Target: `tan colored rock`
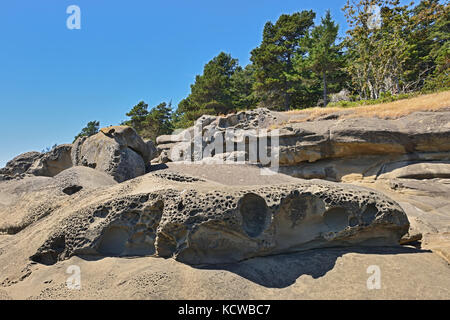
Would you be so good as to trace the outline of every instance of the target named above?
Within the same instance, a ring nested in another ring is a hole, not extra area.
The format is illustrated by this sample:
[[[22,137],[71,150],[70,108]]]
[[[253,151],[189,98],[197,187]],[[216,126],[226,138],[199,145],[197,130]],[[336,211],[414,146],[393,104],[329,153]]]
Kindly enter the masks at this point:
[[[32,166],[34,162],[40,158],[42,154],[38,152],[26,152],[16,157],[8,162],[5,167],[0,169],[0,176],[4,178],[0,180],[0,181],[13,179],[21,175],[25,174],[28,169]]]
[[[77,255],[127,256],[156,254],[161,257],[174,257],[179,261],[191,264],[208,264],[237,262],[257,256],[295,252],[315,248],[345,246],[397,246],[400,239],[408,230],[410,224],[400,206],[380,194],[360,188],[317,181],[310,182],[300,181],[290,184],[272,185],[264,187],[225,186],[181,174],[174,175],[159,171],[133,181],[135,192],[122,193],[107,200],[75,210],[54,231],[32,257],[33,261],[49,264]]]
[[[114,177],[115,181],[122,182],[143,175],[146,171],[146,166],[150,163],[151,153],[148,146],[131,127],[121,126],[111,127],[101,129],[99,133],[88,138],[85,137],[77,139],[73,146],[72,153],[72,161],[74,165],[90,167],[107,173]]]
[[[66,144],[57,146],[47,153],[35,161],[31,167],[27,171],[28,174],[39,176],[44,176],[51,177],[55,176],[61,172],[73,166],[71,156],[72,144]]]

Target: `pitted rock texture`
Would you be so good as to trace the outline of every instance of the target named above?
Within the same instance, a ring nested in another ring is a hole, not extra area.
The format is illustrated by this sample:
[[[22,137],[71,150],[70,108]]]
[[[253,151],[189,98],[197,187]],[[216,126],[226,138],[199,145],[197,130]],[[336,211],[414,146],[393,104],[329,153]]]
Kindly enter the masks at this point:
[[[2,182],[0,185],[0,234],[16,234],[36,222],[46,217],[61,208],[72,205],[78,202],[84,197],[96,190],[117,184],[111,177],[104,173],[85,167],[72,167],[60,173],[54,177],[34,176],[27,176],[22,179]]]
[[[285,120],[288,115],[263,109],[258,109],[224,117],[199,119],[196,124],[197,131],[202,133],[201,139],[195,140],[195,126],[173,136],[157,137],[157,149],[161,153],[160,161],[165,163],[170,161],[199,160],[199,155],[215,157],[214,152],[208,152],[217,143],[224,144],[223,150],[230,152],[240,152],[233,144],[243,142],[245,152],[249,150],[250,136],[257,142],[266,138],[269,129],[269,140],[276,139],[280,142],[277,153],[279,164],[287,173],[292,167],[296,172],[296,176],[307,179],[317,177],[338,181],[334,172],[325,173],[305,172],[294,168],[298,166],[304,167],[322,161],[368,157],[407,157],[414,158],[418,154],[428,155],[427,159],[434,157],[438,160],[444,160],[450,158],[450,112],[416,112],[398,119],[360,118],[339,118],[339,114],[335,117],[320,119],[315,121],[291,122]],[[223,132],[231,129],[235,130],[235,136],[227,138]],[[227,139],[230,143],[232,150],[226,149]],[[267,155],[272,153],[270,144],[267,148]],[[263,165],[268,165],[258,158],[257,162]]]
[[[319,181],[261,187],[223,187],[205,182],[195,182],[190,186],[184,183],[168,181],[165,188],[148,193],[126,195],[94,205],[87,206],[70,214],[48,238],[31,257],[34,261],[46,264],[52,264],[75,255],[127,256],[152,255],[167,258],[173,257],[179,261],[193,265],[225,263],[240,261],[253,257],[300,251],[315,248],[358,245],[375,246],[395,246],[408,230],[409,224],[407,217],[399,205],[381,194],[362,188],[340,185]],[[148,174],[145,178],[148,183],[162,179]]]
[[[195,177],[190,176],[188,175],[175,173],[173,172],[162,172],[160,173],[155,173],[154,175],[161,178],[174,181],[181,182],[196,182],[200,181],[204,182],[205,180]]]
[[[0,168],[0,181],[9,180],[16,178],[23,177],[27,171],[33,164],[37,160],[42,157],[42,154],[38,152],[28,152],[20,155],[9,161],[4,168]]]
[[[88,138],[84,137],[77,139],[72,148],[72,161],[74,165],[85,166],[93,168],[107,173],[114,177],[115,181],[122,182],[140,176],[146,173],[146,169],[150,162],[152,156],[149,144],[143,141],[133,128],[125,126],[102,128],[99,133]]]
[[[55,147],[47,153],[31,152],[27,152],[16,157],[7,163],[6,167],[0,169],[0,181],[15,179],[21,179],[27,176],[40,176],[53,177],[72,166],[71,154],[72,146],[71,144],[64,144]]]

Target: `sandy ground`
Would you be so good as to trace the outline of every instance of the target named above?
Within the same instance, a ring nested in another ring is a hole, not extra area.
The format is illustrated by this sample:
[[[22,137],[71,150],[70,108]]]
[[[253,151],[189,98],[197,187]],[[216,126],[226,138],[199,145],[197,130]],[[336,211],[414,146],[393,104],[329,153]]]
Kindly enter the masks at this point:
[[[168,259],[145,257],[125,259],[121,258],[106,258],[98,260],[84,260],[78,256],[49,267],[34,264],[32,275],[14,286],[0,289],[0,298],[25,299],[147,299],[151,300],[164,299],[294,299],[450,299],[450,269],[446,261],[431,252],[402,247],[394,249],[390,248],[355,249],[351,251],[340,249],[317,250],[295,254],[252,259],[239,264],[201,268],[196,268]],[[72,284],[69,266],[78,266],[80,271],[80,289],[68,288],[67,281]],[[380,289],[369,289],[367,283],[373,274],[371,268],[379,268]]]

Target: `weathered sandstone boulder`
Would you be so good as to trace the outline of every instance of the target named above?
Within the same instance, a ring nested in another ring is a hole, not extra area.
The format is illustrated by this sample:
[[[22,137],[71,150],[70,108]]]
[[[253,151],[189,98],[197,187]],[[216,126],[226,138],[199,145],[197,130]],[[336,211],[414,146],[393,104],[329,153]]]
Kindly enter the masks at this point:
[[[51,151],[45,153],[33,152],[27,152],[16,157],[7,163],[6,167],[0,169],[0,181],[4,180],[8,180],[16,178],[23,178],[28,175],[52,177],[65,170],[72,167],[71,153],[72,145],[70,144],[65,144],[54,147]]]
[[[125,126],[102,128],[99,133],[88,138],[84,137],[77,139],[72,148],[72,161],[74,165],[90,167],[107,173],[114,177],[115,181],[122,182],[143,175],[146,171],[146,167],[149,163],[152,157],[151,151],[148,144],[143,141],[133,128]]]
[[[80,197],[84,197],[94,191],[117,184],[112,177],[104,173],[90,168],[77,166],[67,169],[53,177],[27,175],[22,179],[17,180],[5,181],[0,184],[0,233],[15,234],[21,231],[30,225],[44,218],[60,208],[67,206],[73,205],[73,202],[80,201]]]
[[[57,146],[47,153],[43,154],[39,159],[37,159],[27,171],[27,173],[37,176],[45,176],[52,177],[69,168],[72,167],[71,152],[72,148],[72,144],[65,144]]]
[[[154,255],[166,258],[174,257],[179,261],[191,264],[214,264],[240,261],[253,257],[300,251],[315,248],[342,246],[396,246],[409,227],[408,219],[399,205],[381,194],[367,189],[320,181],[299,181],[295,183],[272,185],[263,187],[227,186],[196,177],[158,171],[133,180],[133,184],[122,185],[121,193],[93,204],[83,206],[73,211],[55,229],[32,256],[33,261],[49,264],[77,255],[126,256]]]
[[[18,177],[26,173],[28,169],[32,166],[34,162],[40,158],[42,154],[38,152],[28,152],[20,155],[9,161],[4,168],[0,168],[0,181],[5,180],[14,179],[12,178]]]

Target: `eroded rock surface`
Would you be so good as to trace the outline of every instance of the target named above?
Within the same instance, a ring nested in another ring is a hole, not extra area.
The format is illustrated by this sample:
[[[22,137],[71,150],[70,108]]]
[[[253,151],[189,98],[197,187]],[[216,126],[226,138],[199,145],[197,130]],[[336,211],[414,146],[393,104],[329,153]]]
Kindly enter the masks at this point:
[[[38,152],[28,152],[20,155],[11,160],[7,163],[5,167],[0,169],[0,181],[9,180],[19,177],[23,176],[27,171],[31,167],[35,161],[42,157],[42,154]]]
[[[289,298],[328,297],[323,295],[330,286],[337,289],[329,297],[389,298],[450,298],[448,284],[450,248],[448,114],[421,113],[395,120],[370,119],[364,122],[332,115],[314,122],[287,123],[286,114],[255,111],[250,116],[246,113],[220,118],[204,116],[202,130],[237,128],[248,130],[266,129],[284,123],[280,131],[282,165],[278,174],[261,175],[261,167],[246,165],[218,165],[211,161],[200,164],[169,163],[148,166],[155,155],[151,143],[136,137],[134,130],[124,127],[105,128],[95,136],[78,140],[71,149],[71,168],[65,159],[70,146],[61,146],[47,154],[33,153],[19,156],[0,172],[5,181],[0,181],[0,298],[113,297],[172,297]],[[80,265],[83,270],[83,289],[77,294],[65,287],[67,265]],[[369,292],[366,287],[368,265],[379,265],[383,271],[383,288]],[[158,150],[166,152],[167,161],[172,146],[192,143],[181,136],[158,137]],[[231,158],[240,154],[241,150],[215,155],[216,158]],[[399,246],[399,242],[416,246]]]
[[[88,138],[84,137],[77,139],[72,148],[72,161],[74,165],[90,167],[107,173],[114,177],[115,181],[122,182],[145,174],[147,165],[148,165],[153,155],[149,145],[130,127],[124,126],[102,128],[99,133]]]
[[[164,188],[150,192],[125,195],[75,211],[53,232],[32,257],[34,261],[51,264],[74,255],[95,255],[118,256],[155,255],[167,258],[174,257],[179,261],[191,264],[210,264],[236,262],[253,257],[292,252],[322,247],[362,245],[373,246],[397,246],[400,239],[409,229],[408,219],[399,205],[380,194],[366,189],[318,181],[260,187],[231,187],[189,178],[173,180],[173,174],[154,173],[141,178],[134,184],[157,185],[164,184]],[[139,192],[145,189],[137,188]]]
[[[106,174],[86,167],[73,167],[62,172],[54,177],[34,176],[27,176],[23,179],[17,180],[6,181],[0,184],[0,234],[16,234],[59,209],[67,207],[89,194],[90,192],[117,184],[112,178]]]
[[[41,176],[52,177],[69,168],[72,167],[71,155],[72,145],[70,144],[65,144],[54,147],[51,151],[45,153],[33,152],[27,152],[16,157],[7,163],[6,167],[0,169],[0,181],[15,179],[21,179],[27,176]]]
[[[256,145],[262,139],[277,139],[280,147],[277,151],[278,161],[282,171],[300,178],[318,178],[341,182],[342,175],[339,168],[335,168],[334,162],[344,159],[353,163],[350,173],[365,174],[365,171],[374,170],[373,165],[377,165],[377,170],[382,170],[381,166],[387,166],[394,162],[407,161],[411,164],[423,161],[450,161],[450,112],[417,112],[398,119],[360,118],[347,118],[325,119],[314,121],[288,122],[288,115],[263,109],[250,111],[224,117],[216,117],[200,118],[197,122],[197,137],[194,126],[174,136],[162,136],[157,139],[157,147],[161,155],[161,162],[189,160],[196,160],[217,155],[209,150],[216,148],[215,143],[223,143],[225,152],[250,152],[249,142],[254,141]],[[235,133],[231,136],[226,136],[225,130]],[[230,142],[231,150],[226,149],[226,141]],[[232,143],[245,145],[240,149]],[[271,153],[270,144],[267,148],[267,153]],[[254,123],[247,119],[254,118]],[[248,154],[243,157],[248,160]]]
[[[27,173],[32,175],[39,176],[44,176],[53,177],[65,170],[73,166],[71,158],[72,144],[64,144],[55,147],[49,152],[44,154],[32,164],[32,165],[27,171]]]

